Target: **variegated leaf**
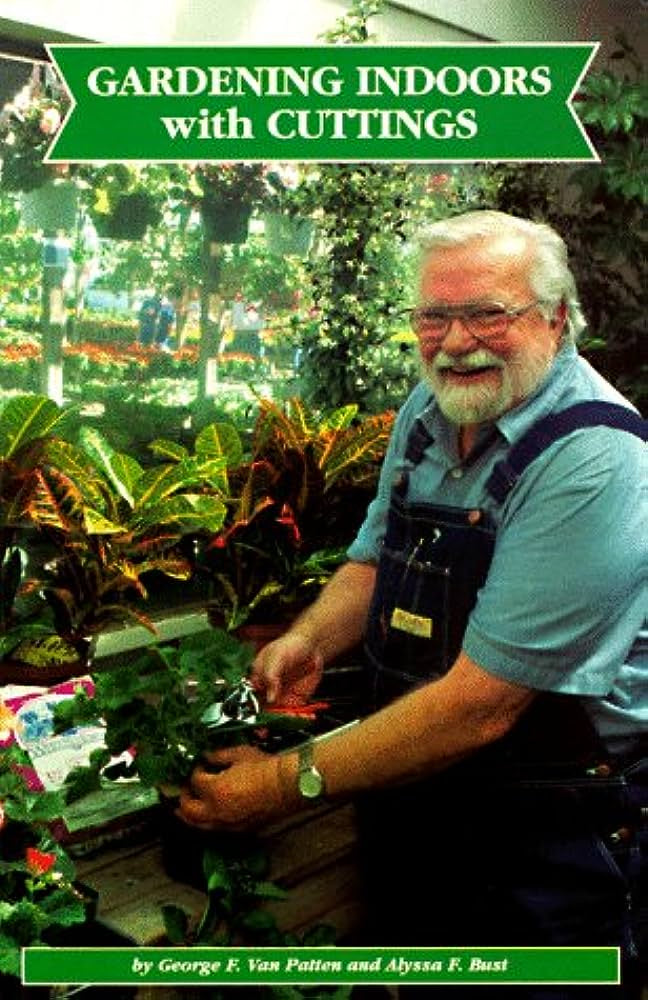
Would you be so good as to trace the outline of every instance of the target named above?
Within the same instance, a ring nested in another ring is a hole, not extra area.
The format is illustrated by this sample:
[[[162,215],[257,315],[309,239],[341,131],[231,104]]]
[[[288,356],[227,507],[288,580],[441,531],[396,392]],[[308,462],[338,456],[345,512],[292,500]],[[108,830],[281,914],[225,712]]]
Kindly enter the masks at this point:
[[[137,482],[135,492],[135,507],[140,517],[146,508],[157,503],[181,489],[190,483],[194,483],[194,475],[187,476],[187,470],[183,462],[176,464],[167,463],[145,470]]]
[[[91,508],[86,508],[84,512],[84,527],[86,532],[91,535],[106,535],[125,534],[128,530],[124,525],[118,524],[105,518],[101,513]]]
[[[169,458],[177,461],[181,461],[189,456],[188,450],[182,445],[176,442],[165,439],[157,439],[148,445],[149,449],[155,454],[165,458]]]
[[[243,446],[237,430],[233,425],[219,422],[210,424],[202,430],[196,438],[195,447],[196,455],[200,457],[223,458],[227,467],[231,468],[241,464],[243,457]]]
[[[349,404],[333,411],[325,417],[321,424],[321,430],[331,430],[336,431],[345,430],[357,416],[359,408],[357,404]]]
[[[128,484],[131,475],[127,473],[127,483],[121,480],[113,465],[117,453],[95,428],[82,427],[79,436],[82,447],[118,493],[131,508],[134,504],[133,497]],[[118,466],[124,464],[118,462]]]
[[[8,458],[14,455],[25,445],[34,440],[51,434],[55,429],[67,416],[67,411],[61,409],[49,398],[37,395],[23,395],[11,398],[4,406],[0,414],[0,457]]]
[[[173,524],[178,526],[183,533],[194,530],[204,529],[211,532],[218,532],[222,526],[226,512],[225,504],[216,497],[206,495],[185,493],[177,496],[172,496],[146,509],[146,521],[161,524]]]
[[[81,449],[70,443],[60,439],[55,439],[47,443],[44,455],[48,463],[70,478],[86,502],[96,509],[107,513],[106,489],[105,482],[88,460],[87,454]]]

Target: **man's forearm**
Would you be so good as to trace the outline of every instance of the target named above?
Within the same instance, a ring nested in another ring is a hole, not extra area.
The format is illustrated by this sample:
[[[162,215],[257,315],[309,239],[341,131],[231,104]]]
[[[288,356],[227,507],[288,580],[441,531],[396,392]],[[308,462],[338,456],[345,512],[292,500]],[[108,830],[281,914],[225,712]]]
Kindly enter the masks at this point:
[[[504,735],[533,699],[535,692],[489,675],[462,653],[451,671],[441,679],[424,685],[366,718],[349,730],[334,735],[315,747],[315,763],[323,774],[327,791],[332,798],[345,798],[363,791],[418,780],[444,769]],[[296,776],[297,764],[296,755],[287,755],[281,763],[283,788],[288,808],[299,805]]]
[[[363,636],[375,581],[376,569],[374,564],[354,562],[348,562],[338,569],[326,585],[317,600],[297,619],[290,630],[306,637],[326,663],[341,653],[357,644]]]

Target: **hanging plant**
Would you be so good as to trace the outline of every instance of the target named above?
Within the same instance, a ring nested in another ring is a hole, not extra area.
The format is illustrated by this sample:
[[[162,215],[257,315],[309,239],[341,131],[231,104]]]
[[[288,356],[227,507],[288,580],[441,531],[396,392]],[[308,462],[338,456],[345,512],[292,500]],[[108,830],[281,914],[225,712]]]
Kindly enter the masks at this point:
[[[89,213],[99,236],[117,240],[135,240],[143,238],[149,227],[157,225],[161,219],[161,192],[156,190],[149,173],[123,164],[111,164],[96,171],[92,177],[92,198],[89,208]]]
[[[28,83],[0,112],[0,158],[2,162],[0,181],[3,188],[10,191],[31,192],[52,180],[69,179],[71,173],[68,165],[44,163],[43,159],[56,134],[69,107],[69,99],[50,71],[43,81],[36,71]]]
[[[200,211],[203,227],[208,238],[216,242],[238,244],[246,242],[248,225],[253,209],[267,198],[268,190],[262,164],[252,163],[223,163],[219,164],[201,164],[189,168],[189,197]]]
[[[309,185],[316,176],[315,172],[307,167],[292,163],[274,163],[268,165],[266,179],[270,194],[267,201],[268,209],[264,216],[264,225],[267,244],[270,252],[279,255],[292,254],[303,258],[307,256],[312,245],[315,231],[313,221],[308,215],[308,205],[313,202],[310,196]]]

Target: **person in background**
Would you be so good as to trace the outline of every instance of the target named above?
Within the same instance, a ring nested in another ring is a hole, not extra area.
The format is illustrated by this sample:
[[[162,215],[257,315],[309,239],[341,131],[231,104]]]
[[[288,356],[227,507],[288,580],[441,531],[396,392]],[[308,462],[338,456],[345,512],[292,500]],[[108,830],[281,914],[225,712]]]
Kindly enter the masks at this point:
[[[166,351],[171,351],[171,333],[176,320],[176,313],[173,303],[169,297],[165,295],[162,299],[160,305],[157,318],[156,345],[159,349]]]
[[[139,328],[138,341],[141,346],[148,347],[152,346],[155,341],[157,329],[158,318],[161,306],[161,298],[157,293],[152,292],[143,299],[140,307],[138,316],[139,324]]]
[[[208,830],[248,830],[326,799],[357,802],[368,895],[366,945],[619,946],[622,956],[622,986],[588,986],[588,997],[639,1000],[648,942],[648,697],[646,426],[633,407],[578,354],[576,341],[585,324],[563,241],[550,227],[498,212],[478,211],[435,223],[424,236],[419,303],[409,311],[421,356],[422,378],[400,411],[386,455],[377,492],[345,564],[286,634],[258,653],[251,678],[267,703],[300,704],[312,698],[327,663],[365,639],[368,712],[357,725],[279,757],[240,747],[216,753],[208,766],[198,766],[182,795],[179,814],[187,823]],[[413,987],[415,997],[463,996],[569,1000],[583,997],[582,986],[465,986]]]

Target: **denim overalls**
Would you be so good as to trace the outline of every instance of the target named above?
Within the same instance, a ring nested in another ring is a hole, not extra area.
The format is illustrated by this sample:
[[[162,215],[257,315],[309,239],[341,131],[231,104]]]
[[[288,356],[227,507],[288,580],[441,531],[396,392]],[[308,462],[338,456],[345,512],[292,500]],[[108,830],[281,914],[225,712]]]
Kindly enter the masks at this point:
[[[610,761],[577,697],[541,692],[506,737],[431,779],[364,797],[358,807],[372,923],[366,943],[413,945],[621,945],[629,962],[629,977],[636,976],[637,937],[648,937],[646,912],[638,912],[641,879],[644,908],[648,873],[641,874],[640,839],[646,849],[648,805],[648,748],[639,746],[631,761]],[[366,637],[373,709],[378,709],[419,684],[444,675],[458,655],[469,615],[488,573],[495,543],[495,526],[486,512],[407,501],[408,475],[394,484]],[[486,488],[500,504],[526,467],[553,442],[576,428],[604,424],[646,438],[646,424],[628,409],[606,403],[582,403],[538,421],[496,466]],[[507,987],[505,997],[583,998],[582,988]],[[412,465],[419,464],[431,439],[422,422],[416,422],[408,440],[405,459]],[[614,998],[639,996],[628,985],[626,994],[614,988]],[[434,986],[430,995],[440,1000],[442,987]],[[450,996],[457,998],[464,988],[453,985]],[[490,995],[490,987],[480,986],[479,998]],[[606,997],[607,988],[597,988],[594,997]],[[630,898],[635,911],[629,919]]]

